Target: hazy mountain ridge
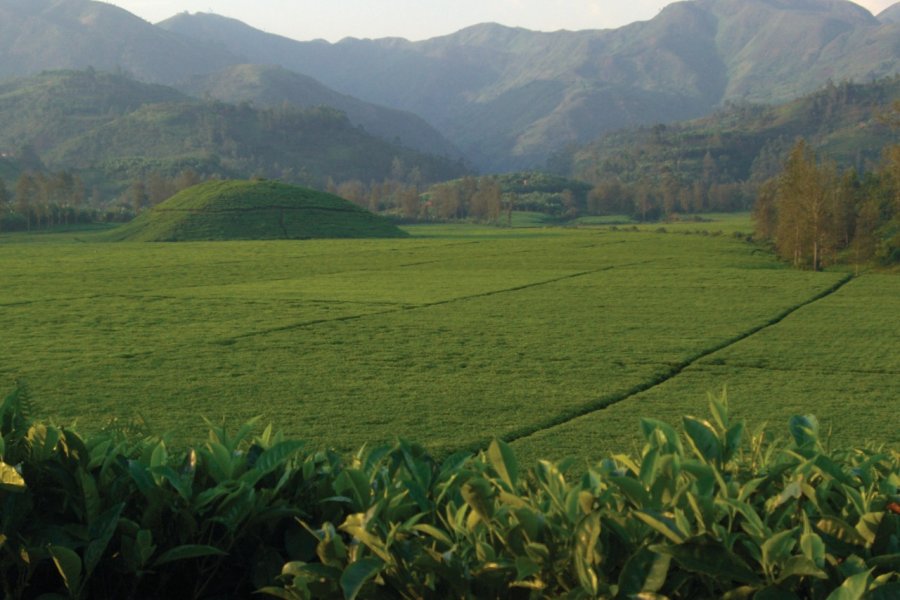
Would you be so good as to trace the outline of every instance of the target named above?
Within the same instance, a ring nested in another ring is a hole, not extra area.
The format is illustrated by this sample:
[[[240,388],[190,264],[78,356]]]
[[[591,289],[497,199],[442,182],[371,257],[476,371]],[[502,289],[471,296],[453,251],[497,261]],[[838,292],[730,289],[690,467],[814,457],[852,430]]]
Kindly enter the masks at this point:
[[[887,8],[878,14],[877,17],[881,23],[900,23],[900,1]]]
[[[238,60],[222,47],[212,47],[204,42],[171,33],[162,28],[156,27],[125,10],[109,4],[87,0],[3,0],[0,4],[0,77],[32,75],[43,70],[72,68],[81,69],[89,67],[109,71],[124,70],[143,80],[159,82],[171,82],[196,73],[222,68]]]
[[[465,170],[458,161],[427,155],[377,138],[350,123],[344,114],[332,108],[300,109],[289,105],[270,109],[212,101],[201,101],[164,86],[139,82],[122,75],[91,71],[56,71],[0,83],[0,152],[11,153],[26,145],[33,147],[49,169],[76,169],[99,184],[109,183],[110,191],[152,171],[171,176],[188,167],[204,173],[240,177],[259,175],[323,188],[329,178],[339,181],[351,179],[380,181],[392,175],[395,157],[409,169],[417,168],[424,182],[460,176]]]
[[[196,76],[176,87],[194,97],[208,97],[231,103],[249,102],[260,107],[277,107],[288,104],[303,108],[329,106],[345,112],[352,123],[361,126],[370,133],[389,141],[395,141],[412,149],[454,158],[462,158],[461,152],[422,118],[412,113],[364,102],[354,97],[336,92],[312,78],[277,66],[244,64],[233,66],[209,75]]]
[[[790,148],[800,136],[807,140],[823,159],[834,160],[841,169],[872,170],[882,159],[882,149],[897,141],[897,135],[883,118],[892,102],[900,100],[900,76],[865,84],[831,84],[810,95],[777,106],[744,104],[734,105],[707,117],[691,121],[611,132],[588,144],[560,154],[556,170],[564,175],[595,183],[610,182],[639,185],[659,182],[668,176],[682,183],[703,181],[707,184],[726,184],[750,181],[758,184],[780,172]]]
[[[882,22],[858,5],[842,0],[696,0],[669,5],[654,19],[613,30],[543,33],[491,24],[470,27],[450,35],[419,42],[393,39],[298,42],[265,34],[229,20],[226,35],[216,30],[221,18],[200,14],[179,16],[159,24],[163,28],[210,42],[224,43],[231,52],[275,62],[310,75],[343,93],[421,114],[478,163],[492,170],[541,162],[551,150],[572,141],[587,141],[606,131],[624,126],[681,120],[706,115],[728,99],[768,102],[785,101],[816,89],[830,79],[868,81],[900,70],[900,24]]]
[[[669,5],[656,18],[613,30],[543,33],[491,24],[473,26],[453,34],[419,42],[395,39],[300,42],[262,32],[233,19],[206,14],[181,14],[154,26],[111,6],[85,0],[5,0],[0,6],[0,76],[59,67],[121,68],[145,80],[169,83],[212,74],[243,63],[274,64],[315,79],[340,94],[421,116],[485,171],[540,165],[554,151],[571,143],[585,143],[608,131],[628,126],[697,118],[712,112],[727,100],[779,103],[812,91],[829,81],[866,81],[900,72],[900,22],[891,21],[896,5],[877,17],[847,0],[690,0]],[[393,121],[367,107],[370,121],[362,126],[389,139],[397,137],[410,144],[440,144],[432,150],[444,154],[447,147],[426,128],[414,127],[415,134],[375,131],[373,122],[412,125],[416,119]],[[259,103],[276,93],[304,94],[281,82],[245,98]]]
[[[116,6],[87,0],[3,0],[0,4],[0,78],[32,75],[44,70],[94,68],[101,71],[126,72],[141,80],[170,84],[188,82],[184,87],[196,96],[205,94],[226,101],[253,101],[263,106],[278,105],[286,101],[304,108],[322,103],[344,110],[354,123],[391,142],[398,140],[411,148],[456,158],[461,156],[460,151],[420,117],[385,107],[375,106],[333,91],[308,77],[296,75],[291,82],[276,81],[266,90],[266,83],[275,77],[257,78],[257,91],[250,92],[246,83],[241,91],[230,89],[224,80],[235,79],[234,69],[247,60],[216,42],[207,42],[168,31],[155,26]],[[228,19],[215,22],[227,32]],[[197,75],[209,75],[202,82]],[[311,97],[322,101],[313,103]]]

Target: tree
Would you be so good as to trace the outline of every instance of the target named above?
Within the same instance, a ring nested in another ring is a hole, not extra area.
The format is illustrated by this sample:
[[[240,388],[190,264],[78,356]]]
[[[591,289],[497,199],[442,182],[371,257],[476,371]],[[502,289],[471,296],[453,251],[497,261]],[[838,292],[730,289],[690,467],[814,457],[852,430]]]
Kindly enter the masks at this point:
[[[125,201],[132,209],[135,214],[140,213],[148,204],[148,197],[146,191],[146,187],[143,181],[139,180],[135,180],[128,189],[126,193]]]
[[[157,171],[153,171],[147,175],[145,184],[149,205],[154,206],[164,201],[176,193],[176,186],[175,182],[165,177]]]
[[[26,218],[26,229],[30,232],[34,208],[37,202],[38,194],[38,186],[33,176],[28,173],[23,173],[16,182],[15,191],[15,211]]]
[[[196,185],[202,181],[200,177],[193,169],[186,169],[181,171],[175,181],[175,185],[176,191],[180,191]]]
[[[875,254],[877,246],[877,230],[880,223],[881,213],[878,201],[870,198],[861,205],[855,220],[855,228],[853,240],[853,249],[856,265],[856,272],[859,273],[861,263],[871,260]]]
[[[414,186],[402,186],[398,193],[400,206],[403,216],[410,219],[414,219],[419,216],[420,204],[420,200],[418,192]]]
[[[824,252],[831,248],[829,213],[829,195],[834,188],[832,184],[834,180],[833,168],[819,169],[813,152],[802,138],[795,145],[789,154],[785,168],[778,181],[777,202],[777,222],[775,234],[776,248],[781,256],[792,261],[795,266],[809,264],[813,270],[820,270]]]
[[[337,188],[336,196],[337,195],[359,206],[364,207],[367,205],[366,191],[365,186],[360,180],[351,180],[341,183]]]
[[[777,228],[777,206],[778,182],[774,179],[770,179],[764,183],[759,189],[753,211],[752,215],[755,223],[755,232],[758,237],[764,239],[773,239]]]
[[[10,200],[10,195],[5,181],[0,177],[0,231],[2,231],[3,218],[7,213]]]
[[[432,204],[438,218],[444,220],[461,218],[462,214],[462,204],[460,198],[460,190],[457,185],[449,184],[434,186],[432,193]]]

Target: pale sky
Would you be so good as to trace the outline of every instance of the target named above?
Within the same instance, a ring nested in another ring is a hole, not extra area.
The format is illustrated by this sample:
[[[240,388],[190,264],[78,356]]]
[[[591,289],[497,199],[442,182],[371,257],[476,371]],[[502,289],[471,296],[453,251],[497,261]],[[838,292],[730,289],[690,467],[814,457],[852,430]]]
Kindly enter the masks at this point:
[[[209,12],[238,19],[258,29],[300,40],[322,38],[334,42],[346,37],[368,38],[397,37],[418,40],[448,34],[477,23],[492,22],[542,31],[615,28],[635,21],[653,18],[670,0],[105,0],[154,23],[181,12]],[[877,14],[897,0],[858,0],[857,3]]]

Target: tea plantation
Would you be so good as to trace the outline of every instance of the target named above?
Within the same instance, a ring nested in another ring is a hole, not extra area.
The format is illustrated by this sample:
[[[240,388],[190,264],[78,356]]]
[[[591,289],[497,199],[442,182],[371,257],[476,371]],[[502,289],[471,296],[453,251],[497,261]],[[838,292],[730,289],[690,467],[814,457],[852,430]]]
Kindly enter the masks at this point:
[[[154,433],[171,432],[175,444],[207,430],[203,421],[239,423],[259,414],[292,437],[345,452],[402,437],[422,444],[437,455],[486,446],[494,436],[508,441],[523,458],[572,456],[593,461],[612,451],[636,449],[638,418],[703,413],[706,394],[728,387],[733,413],[754,423],[814,412],[836,443],[900,443],[894,407],[899,390],[900,278],[884,275],[803,272],[786,268],[761,249],[733,235],[696,235],[689,225],[673,231],[618,231],[605,227],[574,229],[501,229],[470,227],[416,226],[403,239],[144,243],[103,243],[92,233],[36,236],[0,235],[0,386],[10,391],[18,379],[26,381],[41,415],[94,432],[110,420],[141,421]],[[713,221],[696,227],[719,229]]]

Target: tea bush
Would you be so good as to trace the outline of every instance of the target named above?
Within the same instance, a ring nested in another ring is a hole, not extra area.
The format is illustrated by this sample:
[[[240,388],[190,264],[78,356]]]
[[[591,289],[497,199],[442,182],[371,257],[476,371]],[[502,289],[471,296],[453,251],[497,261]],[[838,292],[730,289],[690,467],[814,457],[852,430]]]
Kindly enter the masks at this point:
[[[208,438],[193,448],[174,452],[162,437],[116,423],[91,437],[35,419],[27,391],[19,389],[0,406],[0,579],[7,598],[237,598],[260,592],[277,598],[772,598],[900,598],[900,453],[890,448],[831,449],[812,416],[794,417],[783,439],[762,431],[748,432],[743,422],[731,420],[725,398],[710,398],[711,418],[683,417],[681,434],[667,422],[642,419],[644,446],[639,457],[615,455],[577,475],[574,463],[541,461],[528,470],[521,467],[510,447],[498,439],[477,455],[460,453],[437,462],[420,446],[400,441],[391,446],[361,449],[353,458],[309,448],[268,428],[257,434],[252,421],[233,433],[210,423]]]

